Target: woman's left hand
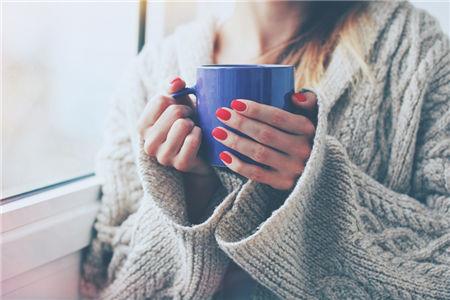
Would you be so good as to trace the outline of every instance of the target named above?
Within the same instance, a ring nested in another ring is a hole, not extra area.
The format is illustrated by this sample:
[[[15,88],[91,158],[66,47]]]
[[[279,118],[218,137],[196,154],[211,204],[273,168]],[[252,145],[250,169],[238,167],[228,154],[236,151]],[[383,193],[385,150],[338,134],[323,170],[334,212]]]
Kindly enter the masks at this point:
[[[231,104],[232,109],[224,107],[217,109],[216,114],[217,118],[226,125],[239,131],[252,138],[242,137],[223,127],[217,127],[211,132],[215,139],[225,145],[269,167],[265,168],[244,162],[228,151],[221,152],[220,158],[230,169],[250,179],[267,184],[276,189],[287,190],[292,188],[303,171],[312,149],[312,143],[315,133],[315,128],[313,121],[317,112],[317,100],[315,95],[310,92],[294,94],[292,98],[294,105],[303,111],[306,116],[292,113],[267,105],[244,99],[234,100]]]

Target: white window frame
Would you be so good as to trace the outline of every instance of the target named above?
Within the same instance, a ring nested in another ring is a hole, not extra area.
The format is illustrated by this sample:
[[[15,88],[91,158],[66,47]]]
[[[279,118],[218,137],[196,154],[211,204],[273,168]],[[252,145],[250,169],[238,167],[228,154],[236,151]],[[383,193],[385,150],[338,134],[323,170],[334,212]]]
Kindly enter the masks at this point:
[[[81,180],[58,186],[51,189],[0,205],[1,225],[1,236],[0,245],[2,262],[1,285],[1,297],[6,296],[10,293],[37,280],[32,275],[33,271],[60,259],[78,253],[90,243],[92,228],[99,205],[99,200],[101,181],[96,175]],[[59,264],[55,264],[45,269],[55,269]],[[74,261],[73,257],[67,261]],[[38,276],[42,276],[40,271]],[[75,259],[76,263],[80,261]]]
[[[15,298],[31,294],[37,297],[64,298],[78,299],[78,276],[81,251],[91,242],[94,221],[100,205],[100,197],[102,180],[94,174],[89,175],[39,189],[6,199],[0,203],[0,276],[0,298]],[[147,11],[147,1],[140,0],[138,51],[140,51],[145,43],[145,23]],[[44,289],[34,294],[34,288],[41,289],[43,284]],[[68,284],[72,287],[65,289],[56,285],[63,286]]]

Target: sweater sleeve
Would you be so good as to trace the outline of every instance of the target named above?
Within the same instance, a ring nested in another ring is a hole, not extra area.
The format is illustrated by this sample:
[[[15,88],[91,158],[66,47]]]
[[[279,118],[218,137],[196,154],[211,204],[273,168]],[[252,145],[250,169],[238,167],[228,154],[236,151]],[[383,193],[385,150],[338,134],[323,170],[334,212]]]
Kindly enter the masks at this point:
[[[190,298],[194,295],[202,299],[210,298],[219,284],[225,272],[229,259],[218,246],[214,238],[213,231],[220,217],[233,201],[241,183],[225,172],[217,171],[227,189],[221,188],[215,194],[211,202],[216,204],[204,218],[202,223],[193,225],[189,223],[186,212],[184,197],[184,189],[181,173],[172,168],[163,166],[143,152],[143,141],[138,136],[135,123],[146,102],[155,93],[144,84],[158,82],[146,68],[150,66],[158,69],[156,55],[154,49],[145,48],[133,62],[112,102],[106,128],[104,143],[97,160],[96,174],[103,179],[100,210],[94,225],[94,237],[84,256],[82,268],[81,293],[87,298],[118,299],[176,298]],[[164,53],[165,49],[160,49],[157,54]]]
[[[140,90],[136,72],[136,58],[130,64],[121,79],[122,84],[119,89],[114,92],[110,101],[110,106],[106,120],[102,146],[97,155],[95,169],[96,174],[101,180],[102,184],[100,200],[101,204],[94,224],[92,241],[83,256],[81,271],[80,291],[83,296],[89,298],[97,298],[99,291],[111,278],[120,267],[124,260],[129,249],[130,235],[138,205],[143,195],[142,189],[134,162],[133,150],[126,120],[126,111],[123,105],[128,97],[134,97],[138,96],[136,91]]]
[[[450,61],[449,52],[445,51],[434,68],[435,72],[425,96],[416,143],[409,146],[416,147],[416,157],[412,172],[413,188],[409,194],[399,193],[373,179],[351,162],[344,147],[338,140],[327,133],[326,116],[319,105],[319,120],[312,154],[303,174],[284,201],[275,205],[272,198],[278,193],[265,185],[250,181],[244,184],[232,208],[219,223],[216,233],[219,246],[242,267],[255,276],[261,284],[269,288],[282,298],[293,299],[307,298],[342,299],[354,298],[363,299],[408,299],[412,298],[429,299],[450,299]],[[323,94],[317,91],[319,103]]]

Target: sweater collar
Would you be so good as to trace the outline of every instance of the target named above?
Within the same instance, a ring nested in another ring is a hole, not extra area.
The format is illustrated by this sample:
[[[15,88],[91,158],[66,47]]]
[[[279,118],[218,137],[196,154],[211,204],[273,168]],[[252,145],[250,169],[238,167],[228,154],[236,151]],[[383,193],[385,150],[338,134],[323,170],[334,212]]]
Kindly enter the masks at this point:
[[[177,39],[177,53],[180,69],[180,75],[184,77],[189,86],[195,84],[196,72],[197,67],[204,64],[213,64],[212,56],[213,52],[215,34],[219,24],[219,19],[212,17],[204,17],[192,27],[186,27],[182,29],[179,36],[189,36],[189,39],[195,41],[189,45],[191,51],[186,51],[186,47],[184,39]],[[320,90],[322,97],[319,101],[319,105],[322,105],[325,111],[329,112],[339,98],[347,88],[361,69],[361,67],[348,51],[339,43],[331,57],[330,63],[317,87],[304,87],[313,90]],[[368,15],[372,26],[368,26],[360,25],[360,34],[366,36],[366,42],[363,46],[363,53],[366,60],[370,57],[387,23],[399,6],[409,4],[398,1],[391,2],[387,1],[380,2],[375,1],[368,4]]]

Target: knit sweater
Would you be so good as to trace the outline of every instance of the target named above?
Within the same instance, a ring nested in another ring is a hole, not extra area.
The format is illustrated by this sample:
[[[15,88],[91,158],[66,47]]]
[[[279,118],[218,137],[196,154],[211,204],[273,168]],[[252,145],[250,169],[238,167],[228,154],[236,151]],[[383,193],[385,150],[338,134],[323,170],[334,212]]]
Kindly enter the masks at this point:
[[[115,92],[109,115],[104,145],[98,159],[97,172],[103,179],[101,207],[96,220],[93,239],[83,261],[81,290],[84,295],[110,299],[211,299],[220,286],[229,263],[233,261],[257,282],[253,299],[350,299],[412,299],[450,299],[450,47],[448,37],[443,34],[434,18],[406,2],[372,2],[367,9],[374,26],[359,28],[368,41],[364,48],[370,76],[361,71],[361,66],[341,44],[337,45],[324,75],[318,85],[308,88],[316,93],[318,101],[318,119],[312,152],[304,171],[291,190],[283,192],[241,176],[226,168],[213,167],[222,184],[211,200],[211,207],[200,224],[190,224],[187,214],[182,174],[173,168],[160,165],[156,159],[145,154],[136,129],[137,120],[151,96],[165,92],[169,75],[178,74],[190,84],[195,83],[196,66],[211,63],[216,22],[208,19],[183,26],[159,44],[148,43],[130,66],[119,89]]]

